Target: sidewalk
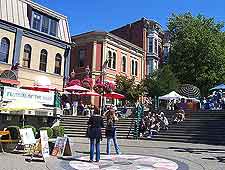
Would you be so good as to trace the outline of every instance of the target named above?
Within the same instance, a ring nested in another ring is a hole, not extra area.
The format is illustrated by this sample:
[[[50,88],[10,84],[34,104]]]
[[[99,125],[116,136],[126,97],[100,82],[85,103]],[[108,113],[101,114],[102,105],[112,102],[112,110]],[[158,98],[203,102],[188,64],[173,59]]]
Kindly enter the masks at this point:
[[[133,156],[146,157],[151,161],[149,156],[166,159],[166,160],[174,162],[179,166],[178,170],[186,170],[187,166],[191,170],[225,170],[225,150],[224,146],[217,146],[198,144],[192,144],[169,142],[150,141],[144,140],[128,140],[122,139],[118,141],[121,148],[122,154],[116,162],[117,166],[120,164],[124,166],[126,156],[129,157]],[[80,156],[82,156],[83,162],[88,159],[89,144],[87,138],[70,138],[71,146],[73,153],[73,158],[58,159],[54,157],[48,158],[45,163],[39,159],[39,161],[26,162],[24,158],[29,158],[20,154],[0,153],[0,170],[65,170],[73,170],[72,166],[77,165],[77,162]],[[84,167],[90,165],[101,169],[105,169],[106,166],[109,166],[109,163],[106,163],[107,156],[102,155],[102,160],[97,166],[96,163],[91,164],[89,163],[83,163],[83,166],[82,170],[86,170]],[[101,152],[104,153],[105,151],[106,143],[105,138],[101,145]],[[110,159],[117,159],[118,157],[114,156]],[[154,160],[157,158],[151,158]],[[126,166],[129,167],[128,163]]]

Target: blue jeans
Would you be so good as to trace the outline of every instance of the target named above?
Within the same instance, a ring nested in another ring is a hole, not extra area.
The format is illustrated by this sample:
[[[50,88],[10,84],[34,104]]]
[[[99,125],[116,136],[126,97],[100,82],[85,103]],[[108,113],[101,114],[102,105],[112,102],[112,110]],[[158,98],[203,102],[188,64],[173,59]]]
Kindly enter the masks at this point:
[[[100,159],[100,139],[90,139],[90,160],[92,160],[93,162],[94,156],[94,146],[95,144],[96,156],[96,161],[99,161]]]
[[[116,154],[120,154],[120,149],[118,143],[117,142],[116,135],[115,133],[114,137],[110,138],[111,137],[107,137],[107,151],[106,149],[107,155],[110,155],[110,151],[111,141],[113,140],[116,153]]]

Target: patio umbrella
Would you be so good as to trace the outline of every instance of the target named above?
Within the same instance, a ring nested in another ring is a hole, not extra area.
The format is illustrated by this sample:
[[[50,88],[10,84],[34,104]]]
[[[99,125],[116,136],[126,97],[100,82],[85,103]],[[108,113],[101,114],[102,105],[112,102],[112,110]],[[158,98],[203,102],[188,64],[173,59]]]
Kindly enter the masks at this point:
[[[71,86],[64,88],[64,90],[71,91],[89,91],[89,89],[83,87],[78,85],[74,85],[72,86]]]
[[[126,97],[123,95],[115,92],[111,92],[111,93],[104,94],[104,97],[108,98],[117,99],[123,99]]]
[[[225,85],[223,84],[219,84],[221,85],[218,85],[210,89],[211,90],[225,90]]]
[[[23,86],[22,88],[30,90],[39,91],[45,92],[54,91],[62,91],[58,89],[57,88],[57,87],[45,85],[33,85],[29,86]]]
[[[76,93],[75,94],[82,96],[99,96],[101,95],[97,93],[92,91],[87,91],[89,92]]]
[[[200,96],[200,89],[197,87],[193,85],[189,84],[184,84],[180,86],[177,91],[179,94],[188,98],[199,98]]]
[[[10,102],[5,105],[0,107],[0,110],[3,111],[21,111],[30,110],[34,110],[42,108],[45,108],[43,107],[45,106],[40,103],[33,100],[16,100],[11,102]],[[24,126],[24,111],[23,113],[23,128]]]

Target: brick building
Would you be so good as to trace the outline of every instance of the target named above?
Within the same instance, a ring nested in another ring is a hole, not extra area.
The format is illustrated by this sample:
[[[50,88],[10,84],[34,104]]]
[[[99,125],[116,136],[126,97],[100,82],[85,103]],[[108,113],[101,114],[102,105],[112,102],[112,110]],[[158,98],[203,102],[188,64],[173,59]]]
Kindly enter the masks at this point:
[[[93,32],[88,32],[80,35],[72,36],[72,40],[76,45],[72,49],[71,61],[70,70],[75,72],[77,78],[81,78],[82,80],[82,75],[85,71],[86,66],[89,66],[91,74],[93,81],[99,78],[102,71],[102,67],[106,59],[108,59],[108,65],[106,70],[105,81],[115,82],[116,75],[124,75],[130,78],[135,76],[136,81],[139,82],[143,79],[144,75],[144,54],[142,48],[139,47],[119,37],[107,32],[101,31],[91,31]],[[98,105],[100,104],[99,97],[94,97],[96,99],[92,98],[92,104]]]
[[[168,42],[165,47],[164,36],[165,34],[160,24],[155,21],[146,19],[147,18],[142,18],[142,19],[111,31],[111,33],[124,39],[142,48],[144,52],[145,72],[146,75],[151,74],[154,70],[158,68],[159,63],[164,62],[163,52],[165,51],[165,48],[169,48]]]

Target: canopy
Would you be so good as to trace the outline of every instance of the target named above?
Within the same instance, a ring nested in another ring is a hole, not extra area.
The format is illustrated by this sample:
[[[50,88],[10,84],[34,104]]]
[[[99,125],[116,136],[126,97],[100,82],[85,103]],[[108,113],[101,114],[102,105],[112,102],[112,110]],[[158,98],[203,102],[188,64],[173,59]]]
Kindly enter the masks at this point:
[[[93,91],[87,91],[89,92],[75,93],[74,92],[75,95],[84,96],[99,96],[101,95]]]
[[[222,84],[216,86],[210,89],[211,90],[225,90],[225,86],[222,82]]]
[[[30,90],[39,91],[47,92],[52,91],[61,91],[55,87],[50,85],[51,86],[45,85],[32,85],[30,86],[23,86],[22,88]]]
[[[11,102],[10,102],[5,105],[6,106],[2,106],[1,105],[0,110],[7,111],[17,111],[30,110],[34,110],[46,107],[40,103],[33,100],[16,100]]]
[[[182,96],[174,91],[170,92],[170,93],[163,96],[160,96],[159,99],[163,100],[167,100],[178,99],[185,98],[186,100],[186,97]]]
[[[179,94],[188,98],[199,98],[200,96],[200,89],[197,87],[193,85],[189,84],[182,84],[182,86],[181,84],[177,90],[176,90]]]
[[[111,92],[111,93],[104,94],[104,97],[108,98],[117,99],[123,99],[126,97],[123,95],[115,92]]]
[[[83,87],[78,85],[74,85],[72,86],[71,86],[64,88],[65,90],[70,91],[89,91],[89,89]]]

